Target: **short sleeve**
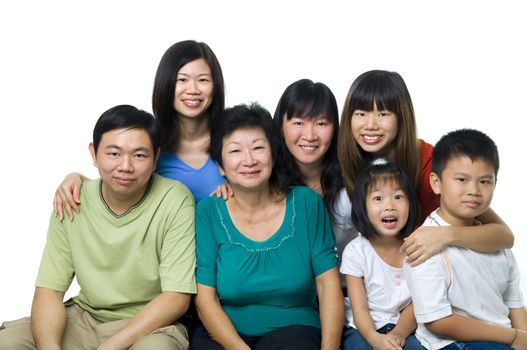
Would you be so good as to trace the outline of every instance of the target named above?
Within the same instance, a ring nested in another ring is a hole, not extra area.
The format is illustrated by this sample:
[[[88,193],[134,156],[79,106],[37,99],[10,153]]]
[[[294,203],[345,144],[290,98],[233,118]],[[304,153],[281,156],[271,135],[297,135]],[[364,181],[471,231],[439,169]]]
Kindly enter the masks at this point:
[[[509,282],[507,287],[502,296],[504,301],[508,308],[519,308],[524,306],[522,295],[520,287],[520,274],[518,266],[514,256],[510,249],[506,249],[504,252],[509,266]]]
[[[167,232],[164,236],[160,259],[160,265],[159,269],[160,273],[161,287],[162,291],[169,291],[187,293],[196,293],[195,272],[196,258],[195,249],[195,205],[189,191],[175,193],[173,197],[178,199],[171,206],[171,213],[173,213]]]
[[[364,252],[361,248],[363,246],[362,242],[363,238],[362,237],[358,237],[347,244],[344,250],[343,255],[340,272],[345,275],[350,275],[356,277],[364,277],[365,271],[364,273],[365,260],[366,260]]]
[[[65,225],[66,224],[62,222],[53,215],[51,215],[46,244],[40,266],[36,283],[36,287],[42,287],[57,291],[64,292],[69,288],[74,276],[74,267],[71,253],[71,249],[69,239]]]
[[[327,210],[321,198],[315,193],[306,189],[306,199],[304,203],[308,207],[306,211],[310,243],[312,266],[315,276],[317,276],[336,266],[336,245]],[[301,202],[303,200],[299,198]]]
[[[215,202],[214,204],[215,197],[210,197],[203,200],[198,204],[196,212],[196,238],[197,260],[196,278],[198,283],[216,288],[217,267],[218,245],[215,238],[213,221],[216,216],[217,208]]]
[[[425,323],[434,321],[452,315],[452,309],[447,294],[450,277],[446,268],[442,261],[443,257],[439,253],[417,266],[411,267],[408,262],[404,264],[404,275],[411,295],[414,308],[414,312],[418,323]]]

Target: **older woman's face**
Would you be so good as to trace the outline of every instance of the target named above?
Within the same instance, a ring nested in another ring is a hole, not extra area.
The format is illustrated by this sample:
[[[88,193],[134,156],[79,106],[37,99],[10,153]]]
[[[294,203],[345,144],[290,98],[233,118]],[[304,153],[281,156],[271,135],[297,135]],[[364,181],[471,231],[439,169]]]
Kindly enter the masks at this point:
[[[249,189],[265,188],[269,186],[269,180],[273,167],[273,163],[270,144],[263,130],[259,128],[251,128],[247,129],[238,129],[223,139],[222,156],[223,165],[221,168],[226,177],[233,188],[239,187]]]

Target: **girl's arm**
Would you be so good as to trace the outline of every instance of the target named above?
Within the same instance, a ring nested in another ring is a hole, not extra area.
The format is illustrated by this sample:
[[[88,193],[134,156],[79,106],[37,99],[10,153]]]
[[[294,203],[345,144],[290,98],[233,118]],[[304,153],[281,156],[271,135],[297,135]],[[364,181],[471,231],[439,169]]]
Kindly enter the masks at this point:
[[[200,319],[211,337],[226,350],[233,349],[251,349],[242,339],[237,332],[228,316],[225,313],[218,299],[215,288],[198,283],[197,285],[196,308]]]
[[[478,226],[445,226],[441,227],[429,226],[421,226],[408,237],[405,240],[401,248],[407,256],[411,266],[416,266],[420,264],[430,257],[436,254],[445,248],[445,246],[450,245],[467,248],[481,252],[492,252],[501,249],[511,248],[514,242],[514,237],[512,232],[502,219],[490,208],[477,218],[482,224]]]
[[[56,216],[62,221],[64,217],[64,211],[65,209],[71,221],[74,217],[74,212],[79,214],[80,210],[78,204],[80,204],[80,191],[82,184],[82,182],[90,179],[79,173],[69,173],[56,190],[53,202],[53,210]]]
[[[353,319],[358,331],[367,342],[375,349],[384,349],[401,350],[403,345],[394,337],[389,334],[381,334],[376,331],[375,325],[370,313],[364,282],[363,278],[347,275],[346,276],[346,280],[347,288],[353,315]]]
[[[402,346],[404,346],[407,337],[414,332],[417,326],[412,303],[410,303],[406,308],[402,310],[398,321],[394,329],[390,333],[400,338],[402,342]]]
[[[321,349],[339,349],[344,322],[344,301],[337,268],[333,268],[323,273],[316,277],[316,285],[320,311],[320,317],[322,329],[322,340]]]

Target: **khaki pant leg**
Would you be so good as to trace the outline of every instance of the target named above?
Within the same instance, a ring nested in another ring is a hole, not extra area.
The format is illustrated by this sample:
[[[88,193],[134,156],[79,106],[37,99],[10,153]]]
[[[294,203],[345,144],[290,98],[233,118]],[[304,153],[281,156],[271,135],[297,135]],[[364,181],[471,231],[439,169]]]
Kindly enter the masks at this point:
[[[3,323],[0,329],[0,349],[5,350],[36,350],[36,346],[33,337],[31,327],[31,321],[29,317],[13,321],[8,321]]]
[[[189,348],[188,333],[186,327],[179,323],[158,329],[150,334],[143,337],[136,342],[129,350],[149,350],[153,349],[160,350],[186,350]]]

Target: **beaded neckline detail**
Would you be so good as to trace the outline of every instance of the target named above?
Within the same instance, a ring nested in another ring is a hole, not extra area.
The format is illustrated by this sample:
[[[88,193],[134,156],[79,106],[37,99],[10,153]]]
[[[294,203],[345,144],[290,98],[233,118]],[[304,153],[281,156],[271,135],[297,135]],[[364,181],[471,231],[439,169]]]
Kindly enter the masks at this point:
[[[296,216],[295,197],[295,192],[293,189],[290,193],[292,197],[291,200],[291,209],[290,232],[284,235],[275,245],[266,247],[258,248],[252,248],[248,246],[242,242],[236,240],[232,235],[228,228],[217,201],[215,203],[218,214],[220,219],[220,223],[224,230],[228,239],[229,243],[244,248],[247,252],[254,253],[265,252],[277,249],[287,240],[293,237],[295,233],[295,220]],[[282,230],[285,229],[282,224],[278,230],[277,233]],[[287,213],[287,201],[286,203],[286,215]],[[284,223],[287,219],[284,215]]]

